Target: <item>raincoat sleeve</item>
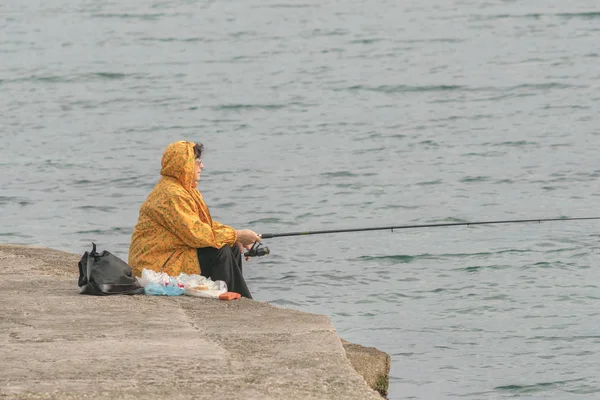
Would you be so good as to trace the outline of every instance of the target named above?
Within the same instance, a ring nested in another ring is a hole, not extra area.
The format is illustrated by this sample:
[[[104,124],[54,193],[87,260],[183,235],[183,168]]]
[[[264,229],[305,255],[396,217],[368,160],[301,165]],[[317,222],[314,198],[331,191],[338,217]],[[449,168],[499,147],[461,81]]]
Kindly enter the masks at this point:
[[[161,224],[178,237],[185,245],[195,248],[211,247],[220,248],[226,244],[231,245],[235,244],[237,237],[234,229],[227,230],[222,228],[215,231],[210,224],[202,221],[199,216],[193,200],[180,196],[172,196],[166,203],[164,208],[158,210],[156,217],[161,220]]]
[[[237,235],[235,229],[229,226],[225,225],[213,220],[213,225],[212,223],[213,230],[215,234],[215,238],[227,241],[229,244],[229,238],[233,235],[235,239],[230,245],[231,246],[237,242]]]

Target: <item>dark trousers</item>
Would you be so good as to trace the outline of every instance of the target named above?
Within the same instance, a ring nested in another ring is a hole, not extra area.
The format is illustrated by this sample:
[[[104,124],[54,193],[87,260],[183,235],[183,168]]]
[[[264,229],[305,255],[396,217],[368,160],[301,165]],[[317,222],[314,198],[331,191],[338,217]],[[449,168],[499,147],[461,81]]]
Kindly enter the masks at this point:
[[[250,299],[252,298],[242,273],[242,256],[237,244],[232,247],[225,245],[219,249],[211,247],[201,248],[197,248],[197,253],[202,276],[212,279],[213,281],[220,280],[224,281],[227,285],[228,291],[238,293],[242,296]]]

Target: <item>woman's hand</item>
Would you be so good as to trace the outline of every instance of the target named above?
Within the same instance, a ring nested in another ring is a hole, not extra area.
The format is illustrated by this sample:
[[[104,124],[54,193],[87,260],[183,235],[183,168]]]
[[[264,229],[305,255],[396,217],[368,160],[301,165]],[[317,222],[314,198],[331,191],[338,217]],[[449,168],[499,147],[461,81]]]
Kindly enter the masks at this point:
[[[245,246],[240,242],[239,241],[235,243],[238,247],[241,254],[244,255],[245,251],[246,250],[250,250],[252,246],[251,244],[246,246]],[[249,261],[250,257],[245,257],[245,261]]]
[[[250,250],[255,242],[261,242],[260,236],[254,232],[246,229],[247,230],[236,230],[237,240],[236,244],[238,247],[242,256],[244,253],[244,249]],[[245,260],[248,261],[250,257],[245,257]]]
[[[261,240],[260,236],[253,231],[248,229],[243,229],[245,230],[236,230],[237,237],[237,241],[244,247],[249,249],[250,247],[247,246],[251,246],[256,242],[261,242]]]

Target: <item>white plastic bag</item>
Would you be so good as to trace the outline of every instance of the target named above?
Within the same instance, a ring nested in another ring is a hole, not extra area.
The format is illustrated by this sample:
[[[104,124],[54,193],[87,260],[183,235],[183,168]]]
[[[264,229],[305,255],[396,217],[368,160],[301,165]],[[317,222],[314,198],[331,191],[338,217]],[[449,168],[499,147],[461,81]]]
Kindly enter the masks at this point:
[[[227,292],[227,284],[223,281],[214,281],[201,275],[195,274],[189,275],[181,273],[177,278],[178,281],[184,285],[184,294],[198,297],[219,298],[220,294]]]
[[[168,274],[154,271],[153,270],[143,269],[142,272],[141,277],[137,278],[140,284],[145,287],[150,283],[154,283],[160,285],[165,285],[169,283],[169,282],[174,283],[170,280],[175,278],[170,277]]]
[[[143,269],[141,277],[137,278],[141,285],[149,289],[148,294],[165,294],[156,286],[163,286],[167,288],[179,288],[183,289],[183,294],[197,297],[218,298],[222,294],[227,292],[227,284],[223,281],[215,281],[198,274],[189,275],[182,273],[178,277],[173,277],[163,272],[158,272],[151,270]],[[168,295],[172,295],[170,291]]]

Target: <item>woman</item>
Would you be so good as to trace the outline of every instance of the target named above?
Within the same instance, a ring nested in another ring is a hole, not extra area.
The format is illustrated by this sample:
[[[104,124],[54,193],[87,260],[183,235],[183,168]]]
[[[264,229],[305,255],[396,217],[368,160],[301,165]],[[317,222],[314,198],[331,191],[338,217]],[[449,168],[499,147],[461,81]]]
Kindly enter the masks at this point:
[[[140,276],[144,268],[176,276],[180,273],[193,274],[199,273],[208,278],[225,281],[229,291],[236,292],[247,298],[252,298],[242,274],[242,252],[244,248],[249,249],[256,242],[260,242],[260,237],[252,230],[239,230],[212,220],[209,210],[196,186],[197,186],[203,166],[202,159],[203,145],[185,141],[179,141],[169,145],[163,154],[162,161],[161,178],[141,207],[139,217],[132,236],[129,254],[129,263],[135,275]]]

